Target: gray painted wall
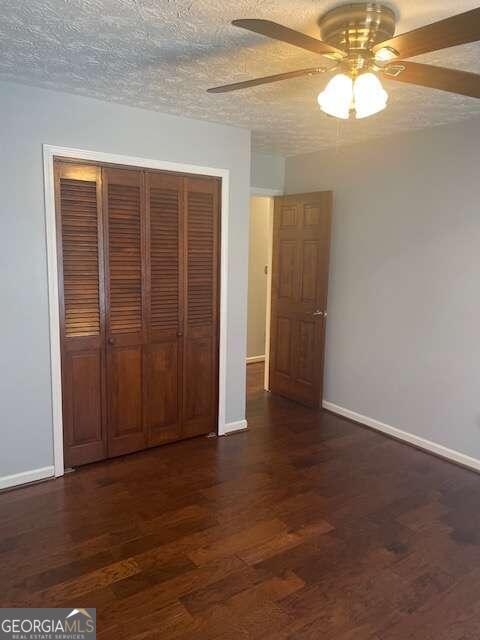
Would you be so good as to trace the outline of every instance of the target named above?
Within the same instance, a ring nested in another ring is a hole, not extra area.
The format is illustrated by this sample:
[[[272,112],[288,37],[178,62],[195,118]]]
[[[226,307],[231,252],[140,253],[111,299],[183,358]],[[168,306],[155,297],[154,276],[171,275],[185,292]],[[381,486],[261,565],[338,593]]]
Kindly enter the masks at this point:
[[[353,146],[336,151],[288,158],[286,168],[286,193],[326,189],[334,190],[334,206],[326,364],[325,398],[333,403],[480,459],[480,119],[452,126],[440,127]]]
[[[269,241],[269,219],[272,199],[267,197],[252,197],[250,203],[249,257],[248,276],[248,303],[247,326],[247,357],[261,356],[265,355],[267,287],[267,275],[264,268],[268,265]]]
[[[1,422],[0,477],[51,465],[53,461],[48,307],[42,148],[43,143],[222,168],[231,169],[231,195],[230,199],[228,307],[227,422],[244,419],[245,408],[246,302],[247,290],[248,230],[250,174],[250,132],[241,129],[181,118],[56,92],[52,92],[9,83],[0,83],[0,156],[1,194],[0,235],[4,239],[0,256],[2,312],[0,318],[3,339],[0,390]]]
[[[283,192],[285,176],[285,158],[277,155],[271,155],[259,153],[252,153],[251,170],[251,186],[260,189],[269,189],[278,190]]]

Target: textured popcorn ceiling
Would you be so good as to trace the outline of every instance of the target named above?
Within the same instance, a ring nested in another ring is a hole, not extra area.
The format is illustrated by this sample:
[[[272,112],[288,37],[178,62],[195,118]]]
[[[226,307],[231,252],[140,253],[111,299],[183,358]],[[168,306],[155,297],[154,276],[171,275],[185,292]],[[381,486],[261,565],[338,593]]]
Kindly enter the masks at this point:
[[[256,150],[290,155],[359,141],[408,129],[429,127],[480,115],[480,101],[425,88],[417,88],[390,81],[384,83],[390,94],[390,104],[383,113],[363,121],[342,123],[321,113],[316,105],[316,96],[327,81],[326,76],[298,79],[230,94],[208,95],[204,90],[210,86],[317,65],[323,58],[285,44],[280,44],[230,26],[231,19],[245,17],[267,18],[317,36],[316,22],[320,14],[338,3],[316,0],[0,0],[0,78],[68,91],[116,102],[250,128],[253,132],[253,145]],[[399,14],[397,33],[476,7],[478,0],[399,0],[390,4]],[[480,44],[471,44],[416,58],[414,60],[480,72]]]

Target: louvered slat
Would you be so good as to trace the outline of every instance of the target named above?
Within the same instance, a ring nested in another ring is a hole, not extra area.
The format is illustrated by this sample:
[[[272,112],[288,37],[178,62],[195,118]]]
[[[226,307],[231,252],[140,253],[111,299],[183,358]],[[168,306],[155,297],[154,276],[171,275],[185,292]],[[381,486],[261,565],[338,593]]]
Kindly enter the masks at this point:
[[[96,182],[62,178],[60,182],[60,196],[63,266],[64,307],[65,312],[64,325],[64,334],[66,338],[85,336],[98,336],[100,331],[99,278],[98,245],[98,231]]]
[[[111,333],[134,333],[140,331],[142,327],[142,288],[141,243],[140,192],[138,187],[111,183],[108,187],[109,263],[110,279],[110,308],[109,312]]]
[[[179,195],[177,190],[153,187],[150,190],[150,252],[151,274],[151,330],[177,330],[179,319],[179,292],[178,288],[179,276],[178,230],[179,226]]]
[[[188,195],[187,223],[188,227],[188,258],[187,262],[188,294],[187,298],[188,312],[188,323],[190,327],[206,325],[211,325],[213,321],[214,275],[214,228],[215,222],[213,194],[191,191]]]

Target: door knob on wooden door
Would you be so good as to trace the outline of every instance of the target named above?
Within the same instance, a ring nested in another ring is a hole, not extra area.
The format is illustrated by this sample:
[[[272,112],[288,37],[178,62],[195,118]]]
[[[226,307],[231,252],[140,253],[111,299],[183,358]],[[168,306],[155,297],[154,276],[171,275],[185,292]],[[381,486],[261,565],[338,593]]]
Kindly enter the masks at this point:
[[[113,337],[109,337],[107,341],[109,345],[114,345],[115,343],[115,339]]]
[[[317,309],[311,314],[314,316],[327,316],[325,315],[327,314],[322,311]]]

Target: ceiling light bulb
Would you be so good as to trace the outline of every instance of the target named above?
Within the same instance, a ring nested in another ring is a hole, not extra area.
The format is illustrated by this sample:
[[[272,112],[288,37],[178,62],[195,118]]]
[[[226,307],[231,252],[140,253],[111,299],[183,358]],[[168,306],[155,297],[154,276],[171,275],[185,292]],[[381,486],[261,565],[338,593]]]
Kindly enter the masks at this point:
[[[375,53],[375,60],[379,62],[387,62],[392,60],[396,58],[399,54],[396,50],[392,48],[387,46],[380,49]]]
[[[386,106],[388,98],[388,94],[383,88],[379,80],[375,74],[370,72],[359,75],[356,79],[353,86],[353,93],[356,116],[357,119],[367,117],[383,110]]]
[[[343,119],[348,119],[350,108],[352,103],[353,87],[353,83],[351,78],[344,74],[336,74],[329,82],[322,93],[318,94],[318,102],[321,110],[330,115]]]

